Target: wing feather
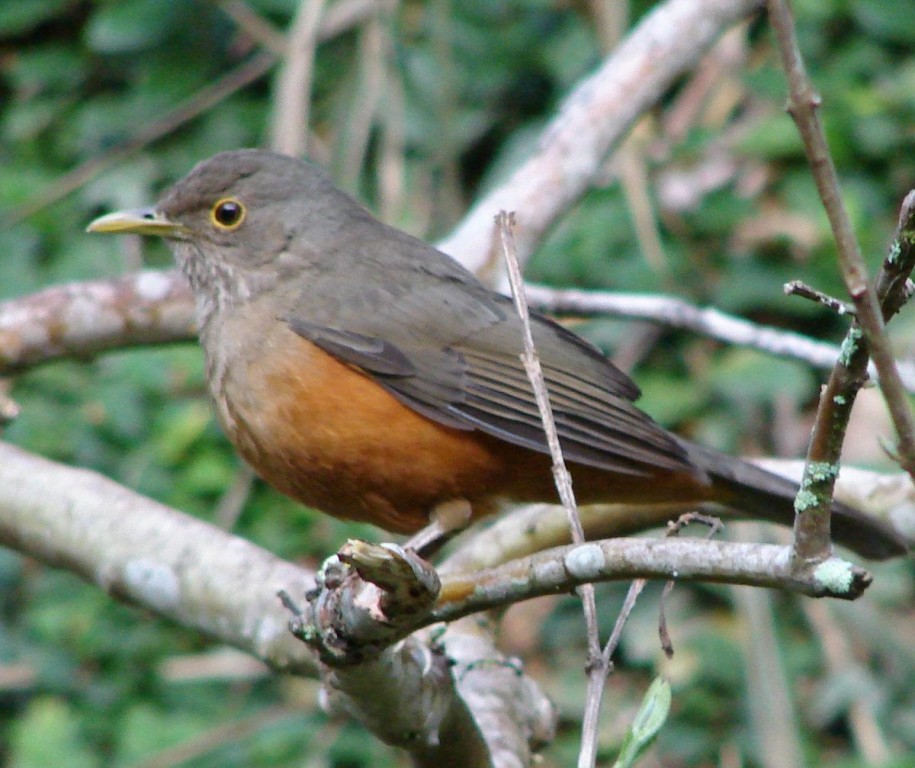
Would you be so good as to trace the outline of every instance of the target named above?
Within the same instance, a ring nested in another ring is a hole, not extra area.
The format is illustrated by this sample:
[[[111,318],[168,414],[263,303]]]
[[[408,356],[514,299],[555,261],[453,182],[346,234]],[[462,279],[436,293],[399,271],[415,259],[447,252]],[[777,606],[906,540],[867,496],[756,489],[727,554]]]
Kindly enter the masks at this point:
[[[297,313],[287,320],[292,329],[338,359],[358,367],[411,408],[429,418],[454,428],[482,431],[516,445],[545,453],[549,452],[534,394],[520,358],[522,347],[521,325],[507,298],[491,292],[454,264],[435,260],[428,253],[442,255],[424,245],[422,268],[427,280],[416,281],[416,264],[411,275],[398,279],[394,272],[385,287],[367,282],[363,292],[319,319],[306,316],[311,305],[303,301]],[[640,393],[636,385],[589,343],[544,316],[533,313],[532,329],[566,460],[630,474],[647,474],[658,468],[689,471],[695,470],[678,441],[632,404]],[[333,294],[333,285],[323,289]]]

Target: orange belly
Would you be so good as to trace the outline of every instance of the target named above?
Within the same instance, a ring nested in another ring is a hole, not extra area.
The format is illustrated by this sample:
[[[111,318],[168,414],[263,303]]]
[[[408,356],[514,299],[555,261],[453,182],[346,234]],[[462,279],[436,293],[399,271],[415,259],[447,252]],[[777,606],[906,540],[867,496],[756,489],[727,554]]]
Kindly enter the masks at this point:
[[[359,370],[337,360],[286,328],[268,349],[282,348],[282,354],[264,354],[243,365],[230,364],[220,392],[214,393],[228,435],[241,454],[270,485],[303,503],[337,517],[367,521],[394,532],[407,533],[423,528],[437,504],[456,499],[470,501],[474,519],[495,512],[503,500],[556,502],[557,498],[548,457],[473,430],[465,431],[443,426],[413,411]],[[714,490],[687,474],[666,472],[643,476],[619,475],[587,467],[572,466],[576,494],[581,504],[602,501],[637,502],[694,502],[708,499]]]
[[[458,498],[479,498],[492,494],[505,472],[505,463],[486,441],[480,441],[478,433],[445,427],[418,415],[356,369],[342,363],[290,331],[283,338],[284,353],[252,361],[241,378],[235,366],[225,382],[226,411],[232,416],[226,430],[242,456],[272,485],[292,497],[335,516],[368,521],[397,532],[411,532],[427,524],[429,511],[442,501]]]

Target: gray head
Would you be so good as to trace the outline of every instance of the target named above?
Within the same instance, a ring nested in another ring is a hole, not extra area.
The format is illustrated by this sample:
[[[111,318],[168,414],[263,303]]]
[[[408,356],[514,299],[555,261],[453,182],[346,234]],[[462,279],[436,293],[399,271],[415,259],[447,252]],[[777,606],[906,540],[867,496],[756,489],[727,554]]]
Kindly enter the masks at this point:
[[[306,269],[320,269],[321,246],[336,239],[356,220],[371,217],[358,203],[337,188],[319,168],[293,158],[268,151],[251,149],[220,153],[194,167],[190,173],[170,188],[153,208],[118,212],[101,217],[90,224],[88,231],[156,235],[166,239],[196,295],[203,322],[213,310],[254,295]]]

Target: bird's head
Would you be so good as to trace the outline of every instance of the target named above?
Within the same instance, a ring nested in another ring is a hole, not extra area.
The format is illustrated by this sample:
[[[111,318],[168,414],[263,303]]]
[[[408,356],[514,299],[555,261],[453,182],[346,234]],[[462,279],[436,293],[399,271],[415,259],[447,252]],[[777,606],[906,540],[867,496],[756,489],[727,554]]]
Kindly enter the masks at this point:
[[[263,150],[244,150],[220,153],[198,164],[190,173],[171,187],[154,207],[113,212],[96,219],[89,225],[88,232],[161,236],[168,242],[178,263],[193,288],[202,311],[248,299],[305,269],[318,268],[322,243],[340,231],[348,217],[361,208],[352,199],[335,188],[326,175],[316,167],[290,157]]]

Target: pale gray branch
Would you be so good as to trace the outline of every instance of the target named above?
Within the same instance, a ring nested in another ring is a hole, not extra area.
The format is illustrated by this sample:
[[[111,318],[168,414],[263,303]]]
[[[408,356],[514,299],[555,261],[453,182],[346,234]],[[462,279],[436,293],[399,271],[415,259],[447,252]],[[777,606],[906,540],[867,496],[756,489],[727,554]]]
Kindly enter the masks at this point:
[[[721,582],[779,589],[817,597],[857,598],[870,583],[871,577],[866,571],[837,557],[829,558],[807,572],[793,568],[789,560],[790,548],[777,545],[684,539],[648,539],[624,538],[603,540],[543,551],[485,571],[442,578],[442,604],[432,612],[433,617],[445,621],[479,611],[547,594],[566,593],[572,588],[585,583],[640,578],[665,580]],[[459,599],[447,600],[448,594],[459,594],[472,584],[472,592]]]
[[[368,725],[383,741],[409,750],[415,765],[432,768],[488,768],[492,766],[529,765],[534,751],[553,740],[557,714],[548,698],[520,667],[495,648],[493,634],[476,619],[454,621],[436,641],[428,630],[409,637],[364,664],[330,670],[324,677],[324,696],[331,711],[345,713]]]
[[[193,300],[190,289],[177,270],[164,271],[144,271],[113,279],[75,283],[51,287],[34,294],[0,303],[0,374],[10,374],[60,357],[90,358],[104,351],[147,344],[159,344],[188,340],[196,334]]]
[[[590,77],[580,83],[565,100],[558,113],[542,134],[536,152],[504,183],[477,203],[456,229],[439,246],[478,274],[494,264],[497,244],[493,220],[499,210],[517,211],[518,223],[516,237],[519,256],[524,262],[545,234],[593,182],[610,150],[621,140],[638,117],[657,102],[681,74],[693,67],[723,31],[762,6],[757,0],[669,0],[653,9]]]
[[[272,667],[315,674],[315,656],[288,632],[288,615],[276,597],[278,588],[299,595],[314,586],[313,575],[246,541],[129,490],[92,471],[67,467],[0,442],[0,544],[77,574],[116,597],[135,603],[164,617],[258,656]]]
[[[192,293],[177,270],[155,271],[149,270],[107,280],[80,282],[51,287],[34,294],[0,303],[0,374],[9,374],[62,357],[89,358],[109,350],[142,345],[188,341],[196,335]],[[779,356],[801,360],[817,368],[828,369],[834,365],[840,348],[793,332],[756,324],[710,307],[699,307],[673,296],[562,289],[529,284],[524,288],[530,305],[550,313],[595,314],[634,319],[644,319]],[[915,393],[915,365],[900,360],[899,369],[909,390]]]
[[[545,312],[612,316],[633,319],[643,319],[704,335],[733,345],[756,349],[776,356],[800,360],[818,369],[831,370],[840,354],[839,346],[819,341],[797,333],[755,323],[710,307],[699,307],[677,297],[654,294],[640,294],[569,289],[557,289],[539,285],[526,285],[526,294],[531,305]],[[898,364],[899,371],[909,391],[915,393],[915,365],[901,360]]]
[[[491,568],[545,549],[567,544],[570,540],[565,512],[557,505],[538,504],[525,507],[497,520],[484,530],[473,532],[462,540],[458,549],[438,569],[441,576],[446,579],[450,574]],[[915,487],[907,473],[887,474],[845,467],[836,480],[835,498],[888,523],[910,540],[915,540]],[[639,505],[605,504],[585,506],[580,509],[581,520],[588,539],[614,538],[665,525],[684,511],[683,505]],[[804,460],[764,459],[754,458],[753,463],[798,482],[802,474]],[[716,510],[726,521],[732,514],[727,509]]]

